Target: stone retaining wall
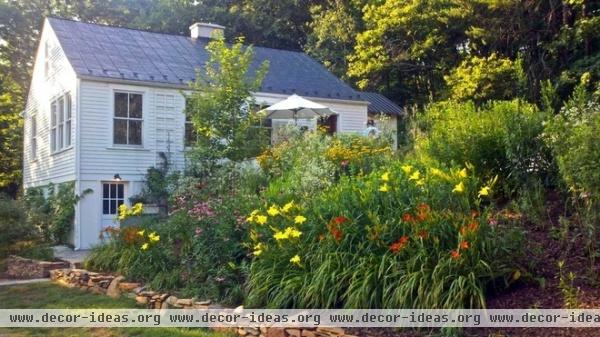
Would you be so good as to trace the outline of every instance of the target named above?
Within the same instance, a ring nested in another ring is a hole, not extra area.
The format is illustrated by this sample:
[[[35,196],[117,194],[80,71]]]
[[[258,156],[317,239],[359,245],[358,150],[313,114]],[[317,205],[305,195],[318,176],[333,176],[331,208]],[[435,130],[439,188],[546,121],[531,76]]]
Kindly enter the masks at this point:
[[[6,273],[10,278],[27,279],[44,278],[49,277],[51,270],[67,268],[71,265],[65,261],[40,261],[12,255],[5,260],[7,269]]]
[[[151,291],[139,283],[127,282],[123,277],[93,272],[81,269],[58,269],[50,271],[51,280],[68,287],[82,289],[116,298],[123,296],[135,299],[137,303],[151,309],[170,309],[174,308],[191,309],[218,309],[223,307],[212,303],[208,300],[200,300],[196,298],[178,298],[167,293]],[[356,337],[345,333],[345,329],[337,328],[294,328],[243,327],[234,330],[239,336],[256,337]]]

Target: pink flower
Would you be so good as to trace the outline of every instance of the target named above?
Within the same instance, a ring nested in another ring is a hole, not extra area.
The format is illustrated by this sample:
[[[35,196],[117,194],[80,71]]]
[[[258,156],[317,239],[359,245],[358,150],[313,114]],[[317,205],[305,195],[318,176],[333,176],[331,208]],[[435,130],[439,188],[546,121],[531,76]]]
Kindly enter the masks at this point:
[[[197,237],[201,236],[202,232],[203,232],[202,228],[198,227],[196,227],[195,231],[195,235],[193,236]]]
[[[199,220],[201,220],[208,217],[212,217],[216,214],[214,212],[208,203],[203,201],[196,204],[195,204],[193,208],[188,211],[188,215],[192,216],[198,219]]]
[[[498,220],[494,218],[489,218],[488,221],[490,226],[494,226],[498,225]]]

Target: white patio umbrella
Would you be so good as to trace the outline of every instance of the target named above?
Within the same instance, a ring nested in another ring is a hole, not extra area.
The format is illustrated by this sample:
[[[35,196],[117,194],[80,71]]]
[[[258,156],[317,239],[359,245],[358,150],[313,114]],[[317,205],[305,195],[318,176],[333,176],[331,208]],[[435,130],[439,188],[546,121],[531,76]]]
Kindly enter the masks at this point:
[[[310,119],[317,117],[326,117],[338,114],[327,106],[309,100],[295,94],[293,94],[287,98],[265,109],[268,113],[266,118],[275,119],[287,119],[292,118],[297,126],[297,118]]]

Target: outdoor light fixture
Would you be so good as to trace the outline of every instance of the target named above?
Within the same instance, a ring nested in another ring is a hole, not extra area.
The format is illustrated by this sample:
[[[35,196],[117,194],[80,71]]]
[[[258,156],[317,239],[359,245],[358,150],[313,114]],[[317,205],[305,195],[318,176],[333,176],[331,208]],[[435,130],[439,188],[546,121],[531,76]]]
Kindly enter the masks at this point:
[[[114,176],[114,180],[119,181],[123,180],[122,179],[119,174],[115,174]]]

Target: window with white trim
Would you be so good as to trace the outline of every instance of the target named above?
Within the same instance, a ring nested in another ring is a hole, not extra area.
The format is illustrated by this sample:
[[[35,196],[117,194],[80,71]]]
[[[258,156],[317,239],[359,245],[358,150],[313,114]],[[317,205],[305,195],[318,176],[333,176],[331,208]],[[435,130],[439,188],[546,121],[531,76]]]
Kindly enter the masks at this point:
[[[47,79],[48,78],[50,71],[50,52],[51,48],[50,43],[47,39],[44,44],[44,75]]]
[[[124,203],[124,183],[114,183],[103,183],[102,207],[104,215],[113,215],[118,214],[118,210],[120,205]]]
[[[66,93],[51,102],[51,119],[50,131],[51,152],[56,152],[68,148],[71,144],[71,115],[72,117],[71,108],[71,94]]]
[[[186,113],[185,126],[184,145],[187,147],[191,147],[195,145],[197,141],[197,134],[193,123],[190,116]]]
[[[190,104],[191,104],[190,100],[186,99],[185,104],[185,112],[184,110],[185,118],[184,141],[184,147],[191,147],[196,144],[198,139],[198,135],[192,120],[190,110]]]
[[[31,159],[34,160],[37,158],[37,137],[38,139],[37,131],[37,116],[34,112],[31,117],[31,128],[30,149]]]
[[[115,92],[114,101],[113,137],[113,143],[116,145],[142,145],[142,120],[143,103],[142,94],[127,92]]]

